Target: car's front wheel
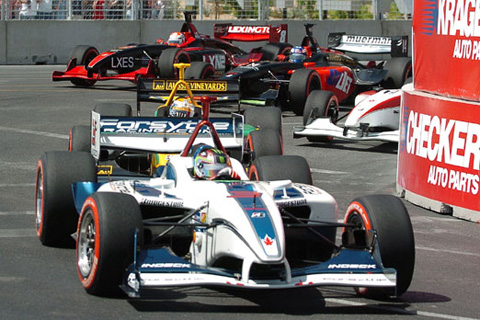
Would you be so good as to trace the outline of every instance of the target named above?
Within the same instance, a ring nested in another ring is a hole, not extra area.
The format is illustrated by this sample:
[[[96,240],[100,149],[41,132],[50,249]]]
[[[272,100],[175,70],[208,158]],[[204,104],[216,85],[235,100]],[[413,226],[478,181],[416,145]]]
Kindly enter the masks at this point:
[[[132,196],[125,194],[105,192],[97,192],[90,196],[85,202],[80,217],[77,231],[76,254],[78,275],[84,289],[90,294],[104,296],[116,295],[120,293],[119,286],[122,282],[125,269],[132,263],[135,250],[135,244],[141,245],[143,237],[143,226],[140,208],[136,200]]]
[[[375,231],[379,245],[374,247],[374,251],[379,251],[381,258],[384,267],[397,269],[397,276],[396,295],[399,296],[407,291],[412,279],[413,275],[415,260],[415,247],[413,230],[408,212],[401,200],[393,195],[368,195],[353,200],[347,209],[345,219],[345,223],[355,225],[351,231],[360,230],[364,230],[367,239],[372,238],[367,234]],[[393,293],[377,287],[370,287],[368,288],[357,288],[357,293],[374,297],[380,296],[389,296]],[[366,243],[365,239],[344,236],[343,238],[349,238]],[[359,246],[365,244],[355,243],[352,245]]]

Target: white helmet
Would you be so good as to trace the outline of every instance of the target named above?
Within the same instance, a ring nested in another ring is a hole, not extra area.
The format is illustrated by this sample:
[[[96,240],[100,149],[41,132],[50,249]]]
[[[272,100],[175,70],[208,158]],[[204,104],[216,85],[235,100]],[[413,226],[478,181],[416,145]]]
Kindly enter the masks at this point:
[[[183,33],[179,32],[174,32],[172,33],[171,33],[167,41],[168,44],[171,45],[179,45],[183,44],[185,40],[185,36]]]
[[[169,109],[169,117],[175,117],[190,118],[194,117],[195,111],[195,107],[190,98],[189,98],[180,97],[175,99]]]

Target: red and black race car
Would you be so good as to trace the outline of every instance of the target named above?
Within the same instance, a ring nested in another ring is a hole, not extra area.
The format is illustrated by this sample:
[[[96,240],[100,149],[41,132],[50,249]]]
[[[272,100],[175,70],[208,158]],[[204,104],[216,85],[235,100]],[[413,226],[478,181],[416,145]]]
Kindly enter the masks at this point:
[[[377,87],[390,88],[400,88],[412,74],[412,62],[408,55],[408,36],[391,37],[347,35],[343,33],[337,33],[329,34],[328,47],[320,47],[312,32],[313,24],[305,24],[306,34],[300,45],[293,48],[303,52],[304,56],[303,60],[297,61],[288,56],[277,55],[276,61],[256,61],[245,65],[241,65],[229,71],[222,76],[220,80],[238,80],[240,84],[240,91],[241,103],[260,105],[276,105],[302,116],[307,96],[314,90],[326,90],[334,93],[339,102],[349,99],[353,99],[358,93]],[[370,57],[386,54],[391,55],[390,59],[384,60],[373,59],[364,61],[346,54],[347,52]]]
[[[97,81],[112,80],[126,80],[136,83],[138,77],[176,78],[176,71],[172,64],[181,62],[188,63],[195,61],[203,63],[197,63],[188,70],[187,78],[206,78],[214,73],[222,74],[233,68],[251,61],[267,60],[290,50],[291,45],[281,42],[286,42],[287,24],[263,26],[234,26],[230,24],[214,24],[214,38],[199,33],[192,22],[192,12],[185,12],[185,21],[180,31],[172,33],[170,41],[157,40],[156,44],[131,44],[101,53],[94,47],[89,45],[78,45],[70,53],[70,59],[66,71],[54,71],[52,75],[52,81],[69,81],[78,86],[93,86]],[[270,41],[266,46],[254,49],[249,53],[232,44],[231,41]]]

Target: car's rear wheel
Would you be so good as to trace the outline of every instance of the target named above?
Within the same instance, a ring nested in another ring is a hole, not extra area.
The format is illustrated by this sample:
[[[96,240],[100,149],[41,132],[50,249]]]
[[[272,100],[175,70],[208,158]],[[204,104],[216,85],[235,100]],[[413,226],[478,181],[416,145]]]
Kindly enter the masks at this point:
[[[262,181],[283,180],[288,179],[295,183],[313,184],[310,168],[306,160],[302,156],[286,155],[281,156],[277,155],[271,155],[269,156],[263,156],[255,159],[249,169],[249,176],[250,180]]]
[[[323,90],[315,90],[311,92],[306,101],[303,116],[303,122],[304,126],[309,124],[314,120],[318,118],[330,118],[333,124],[337,123],[338,118],[339,108],[339,104],[338,99],[332,92]],[[307,136],[308,141],[315,142],[329,142],[334,138],[330,136]]]
[[[98,113],[102,116],[123,117],[127,117],[132,116],[132,107],[128,104],[103,102],[105,103],[99,103],[95,105],[94,110],[94,111]]]
[[[211,79],[215,73],[215,69],[214,68],[210,63],[197,61],[193,61],[192,63],[191,61],[191,66],[185,70],[185,79],[198,79],[202,80],[207,79]]]
[[[76,182],[86,181],[97,182],[96,168],[94,159],[89,153],[81,152],[51,151],[43,154],[38,162],[35,187],[35,205],[36,227],[37,236],[43,245],[50,246],[73,246],[73,240],[71,236],[75,231],[78,220],[78,214],[75,208],[72,191],[72,184]]]
[[[358,225],[352,229],[346,229],[345,232],[357,230],[365,230],[368,239],[368,232],[375,232],[378,240],[378,246],[374,246],[374,251],[379,251],[384,267],[397,269],[397,278],[396,295],[399,296],[407,291],[412,279],[413,275],[415,260],[415,247],[413,230],[408,212],[400,199],[392,195],[368,195],[356,199],[352,201],[347,210],[344,223]],[[389,296],[393,294],[387,290],[376,287],[371,287],[367,288],[356,288],[357,293],[374,297]],[[354,239],[356,243],[361,238],[349,237],[342,238],[347,238]],[[361,246],[363,244],[357,243],[353,245]],[[361,242],[367,242],[363,238]]]
[[[412,77],[412,59],[407,57],[395,57],[386,61],[383,68],[388,71],[385,79],[384,88],[393,88],[398,89],[402,87],[406,82],[408,78]]]
[[[250,154],[250,160],[263,156],[270,155],[282,155],[282,145],[280,137],[277,132],[271,129],[264,129],[260,130],[257,130],[250,132],[247,138],[247,147]]]
[[[119,286],[122,282],[125,269],[132,263],[135,250],[135,238],[137,238],[137,245],[141,245],[143,237],[143,223],[140,208],[136,200],[131,195],[116,193],[98,192],[93,194],[86,200],[79,219],[77,234],[76,254],[78,276],[85,290],[90,294],[104,296],[120,294]]]
[[[303,115],[304,110],[306,101],[310,93],[314,90],[321,89],[321,82],[320,77],[316,71],[311,69],[296,69],[293,73],[290,79],[289,84],[290,107],[295,114],[299,116]]]
[[[163,50],[158,60],[159,74],[160,78],[169,79],[173,79],[178,78],[178,70],[174,66],[175,63],[190,63],[190,58],[187,53],[180,48],[172,48]]]
[[[262,56],[261,60],[271,61],[275,61],[278,59],[278,55],[288,55],[292,47],[292,45],[288,43],[269,43],[267,44],[261,48]]]
[[[90,126],[82,125],[76,125],[71,128],[69,138],[69,151],[77,151],[90,152],[91,148],[91,130]]]
[[[88,64],[96,57],[99,55],[99,51],[95,47],[87,45],[76,45],[70,53],[70,60],[75,57],[77,65],[81,65],[87,68]],[[93,86],[96,82],[96,80],[74,79],[70,79],[71,83],[77,86],[81,86],[86,87]]]
[[[244,119],[245,123],[257,128],[261,130],[266,129],[271,129],[277,132],[283,143],[282,124],[282,114],[280,109],[276,107],[250,107],[244,111]]]

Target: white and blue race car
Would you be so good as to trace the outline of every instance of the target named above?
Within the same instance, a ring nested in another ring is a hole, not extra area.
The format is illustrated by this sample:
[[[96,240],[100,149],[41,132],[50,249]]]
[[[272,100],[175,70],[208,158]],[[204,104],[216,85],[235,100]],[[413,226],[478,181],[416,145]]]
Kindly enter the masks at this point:
[[[277,155],[256,157],[246,174],[241,162],[232,157],[231,166],[238,175],[212,180],[199,179],[192,174],[193,162],[191,151],[200,141],[223,151],[228,147],[237,145],[233,136],[219,134],[205,113],[192,132],[174,136],[163,133],[152,133],[144,127],[149,119],[132,118],[128,132],[108,131],[114,119],[93,113],[92,130],[92,154],[87,152],[46,152],[39,160],[36,181],[36,228],[39,239],[45,245],[65,244],[72,232],[76,241],[76,263],[80,282],[87,292],[94,295],[110,295],[121,289],[131,297],[140,297],[145,289],[169,286],[196,286],[213,285],[257,289],[279,289],[312,286],[352,286],[362,292],[378,293],[390,296],[400,295],[407,290],[412,280],[415,256],[413,232],[408,212],[399,198],[389,195],[373,195],[356,198],[348,207],[344,221],[339,222],[337,203],[329,193],[313,185],[308,163],[302,157]],[[133,175],[123,176],[97,175],[97,164],[104,150],[125,151],[170,152],[173,145],[183,145],[181,153],[172,156],[157,176]],[[338,228],[341,233],[341,241],[336,241]],[[205,141],[207,134],[211,140]]]

